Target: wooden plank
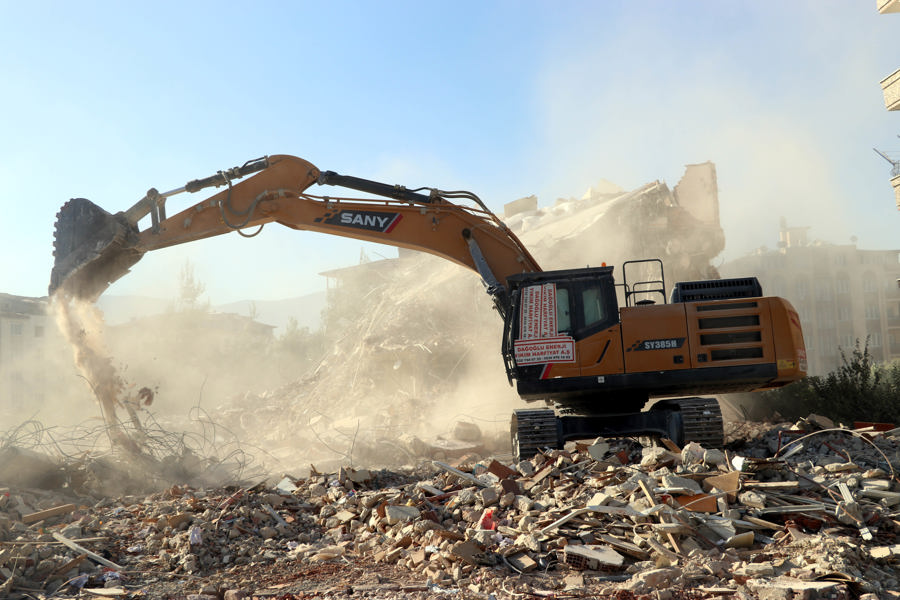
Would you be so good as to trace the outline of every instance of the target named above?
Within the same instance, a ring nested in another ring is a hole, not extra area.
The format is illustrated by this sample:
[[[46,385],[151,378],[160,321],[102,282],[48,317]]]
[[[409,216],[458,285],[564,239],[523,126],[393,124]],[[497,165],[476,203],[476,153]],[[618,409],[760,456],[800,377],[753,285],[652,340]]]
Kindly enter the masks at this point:
[[[83,591],[92,595],[103,597],[119,597],[128,595],[128,591],[122,587],[114,587],[112,588],[83,588]]]
[[[590,506],[577,509],[542,528],[539,532],[543,535],[559,527],[565,523],[575,518],[587,513],[592,512],[617,516],[647,516],[647,512],[640,512],[628,507]],[[659,505],[661,508],[665,505]]]
[[[47,581],[64,574],[76,567],[87,558],[87,554],[81,553],[75,558],[67,562],[52,572],[50,576],[47,577]]]
[[[680,558],[677,554],[666,548],[659,543],[651,537],[650,537],[645,540],[650,547],[655,551],[660,554],[672,561],[676,561]]]
[[[779,531],[784,529],[784,525],[761,519],[749,515],[745,515],[743,519],[744,520],[755,525],[774,530]]]
[[[653,506],[657,504],[657,500],[654,495],[643,480],[639,480],[638,483],[645,496],[649,502],[649,506]]]
[[[719,511],[717,501],[715,496],[706,494],[698,494],[694,495],[676,496],[674,498],[683,509],[694,512],[715,513]]]
[[[55,539],[61,542],[68,547],[80,553],[86,554],[90,559],[104,566],[106,566],[117,571],[122,571],[124,568],[98,555],[70,540],[61,534],[56,532],[51,533]]]
[[[660,441],[668,450],[677,454],[681,454],[682,450],[680,447],[671,440],[667,438],[660,438]]]
[[[75,504],[64,504],[48,509],[28,514],[22,517],[22,522],[26,524],[30,524],[50,518],[73,512],[77,508]]]
[[[799,488],[800,482],[796,481],[763,482],[744,481],[742,485],[746,488],[765,490],[771,490],[794,489]]]
[[[672,533],[666,531],[666,536],[670,544],[676,553],[680,555],[683,554],[682,550],[678,544],[676,539]]]
[[[451,466],[439,461],[435,460],[431,462],[436,466],[454,475],[459,478],[474,484],[480,487],[490,487],[489,485],[470,474],[456,469]]]

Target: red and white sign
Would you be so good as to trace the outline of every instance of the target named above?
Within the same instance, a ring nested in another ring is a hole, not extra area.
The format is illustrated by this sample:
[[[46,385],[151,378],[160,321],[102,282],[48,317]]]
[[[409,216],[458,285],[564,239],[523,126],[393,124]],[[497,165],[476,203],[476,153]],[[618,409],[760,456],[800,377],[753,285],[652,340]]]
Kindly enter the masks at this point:
[[[569,336],[557,336],[559,337],[529,340],[517,340],[514,345],[515,362],[519,365],[524,365],[555,362],[573,362],[575,358],[575,346],[573,338]]]
[[[523,290],[522,301],[522,308],[520,314],[520,334],[519,339],[533,339],[555,337],[558,332],[557,318],[556,285],[552,283],[529,286]]]
[[[556,284],[551,283],[529,286],[523,289],[520,316],[519,338],[514,342],[514,352],[516,363],[522,365],[556,362],[574,362],[575,358],[574,338],[567,336],[562,336],[558,334]]]

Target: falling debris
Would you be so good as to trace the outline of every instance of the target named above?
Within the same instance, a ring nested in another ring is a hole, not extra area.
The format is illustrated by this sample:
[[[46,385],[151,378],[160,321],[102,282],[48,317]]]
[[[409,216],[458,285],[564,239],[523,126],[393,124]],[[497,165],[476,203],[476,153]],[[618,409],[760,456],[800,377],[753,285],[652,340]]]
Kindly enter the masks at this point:
[[[71,298],[61,293],[54,296],[53,307],[56,313],[58,326],[73,349],[75,362],[85,382],[91,389],[98,402],[103,419],[110,428],[111,438],[117,443],[123,443],[126,438],[122,435],[116,415],[116,410],[120,403],[120,396],[124,387],[124,383],[112,363],[112,359],[104,345],[102,313],[94,304],[81,300]]]

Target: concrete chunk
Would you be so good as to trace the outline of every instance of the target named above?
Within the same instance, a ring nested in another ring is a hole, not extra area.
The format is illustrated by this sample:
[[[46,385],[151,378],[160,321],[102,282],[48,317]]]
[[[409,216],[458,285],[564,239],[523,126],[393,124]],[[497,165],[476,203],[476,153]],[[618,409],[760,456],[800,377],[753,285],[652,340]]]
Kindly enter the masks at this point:
[[[409,506],[387,505],[385,508],[385,514],[388,524],[393,525],[401,522],[405,522],[413,520],[419,517],[420,513],[419,509],[415,507]]]
[[[583,546],[585,545],[567,545],[564,551],[565,557],[565,562],[574,568],[583,570],[588,569],[594,570],[607,567],[621,567],[624,562],[624,557],[609,546],[599,545]]]
[[[522,573],[527,573],[537,568],[537,562],[532,559],[524,552],[520,552],[505,558],[516,570]]]

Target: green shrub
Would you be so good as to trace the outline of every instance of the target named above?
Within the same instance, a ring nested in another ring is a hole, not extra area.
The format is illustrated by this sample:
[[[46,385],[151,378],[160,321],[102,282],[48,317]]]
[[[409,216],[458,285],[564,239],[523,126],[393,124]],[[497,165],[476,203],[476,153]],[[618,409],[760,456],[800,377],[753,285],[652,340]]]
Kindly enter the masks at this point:
[[[842,364],[838,369],[824,376],[812,376],[780,389],[764,392],[762,401],[785,418],[793,420],[815,413],[825,416],[835,421],[849,425],[856,421],[895,423],[900,415],[900,364],[880,364],[873,362],[868,350],[868,341],[862,349],[858,340],[849,357],[841,348]]]

